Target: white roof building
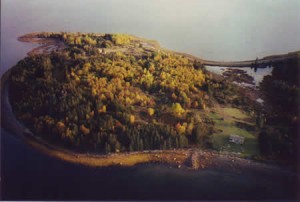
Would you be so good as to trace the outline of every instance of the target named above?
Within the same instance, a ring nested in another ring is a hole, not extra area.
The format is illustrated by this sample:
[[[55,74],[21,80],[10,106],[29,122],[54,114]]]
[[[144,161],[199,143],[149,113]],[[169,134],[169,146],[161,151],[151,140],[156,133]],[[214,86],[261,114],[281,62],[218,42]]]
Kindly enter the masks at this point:
[[[229,139],[229,143],[230,142],[238,144],[243,144],[245,139],[246,138],[236,135],[232,135],[234,134],[230,135]]]

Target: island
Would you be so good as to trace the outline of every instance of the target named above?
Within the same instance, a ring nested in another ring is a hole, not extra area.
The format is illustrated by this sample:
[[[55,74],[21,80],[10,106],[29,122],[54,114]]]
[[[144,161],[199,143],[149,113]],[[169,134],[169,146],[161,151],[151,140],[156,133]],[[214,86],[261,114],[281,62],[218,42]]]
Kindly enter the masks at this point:
[[[42,45],[33,50],[1,79],[1,91],[2,97],[6,87],[13,114],[26,127],[21,136],[31,145],[49,155],[72,162],[92,166],[122,165],[127,166],[148,162],[162,162],[177,166],[191,167],[196,169],[218,164],[225,155],[227,159],[243,162],[245,157],[257,160],[272,160],[296,163],[297,154],[297,126],[299,119],[297,112],[299,100],[299,87],[294,73],[298,71],[298,53],[282,61],[276,62],[274,66],[289,66],[285,68],[274,68],[275,74],[264,80],[261,89],[270,94],[264,98],[270,103],[267,108],[256,102],[256,98],[251,90],[247,90],[235,84],[232,79],[216,75],[206,70],[203,60],[193,56],[168,50],[159,46],[157,42],[126,34],[64,33],[41,32],[24,35],[18,39],[24,42],[35,42]],[[287,73],[284,79],[279,72],[283,69]],[[277,92],[282,92],[280,99],[274,98]],[[237,71],[233,71],[226,76],[232,77]]]

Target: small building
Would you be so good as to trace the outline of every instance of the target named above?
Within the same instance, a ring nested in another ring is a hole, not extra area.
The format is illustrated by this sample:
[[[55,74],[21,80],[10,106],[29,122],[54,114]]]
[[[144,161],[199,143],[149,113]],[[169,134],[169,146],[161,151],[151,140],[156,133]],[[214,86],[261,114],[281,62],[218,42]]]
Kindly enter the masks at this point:
[[[233,135],[233,134],[229,136],[229,142],[231,142],[237,144],[243,144],[245,139],[246,138],[237,135]]]
[[[98,48],[98,53],[101,54],[106,54],[106,50],[103,48]]]

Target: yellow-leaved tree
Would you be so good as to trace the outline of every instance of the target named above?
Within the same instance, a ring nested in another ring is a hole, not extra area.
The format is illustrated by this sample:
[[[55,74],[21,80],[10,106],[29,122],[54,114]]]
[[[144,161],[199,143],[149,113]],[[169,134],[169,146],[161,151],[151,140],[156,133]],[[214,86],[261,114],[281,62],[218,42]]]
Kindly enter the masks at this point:
[[[172,112],[176,115],[176,116],[181,117],[181,116],[185,111],[180,104],[181,103],[173,103],[171,107]]]
[[[149,116],[153,116],[155,112],[156,111],[152,108],[148,108],[148,112]]]

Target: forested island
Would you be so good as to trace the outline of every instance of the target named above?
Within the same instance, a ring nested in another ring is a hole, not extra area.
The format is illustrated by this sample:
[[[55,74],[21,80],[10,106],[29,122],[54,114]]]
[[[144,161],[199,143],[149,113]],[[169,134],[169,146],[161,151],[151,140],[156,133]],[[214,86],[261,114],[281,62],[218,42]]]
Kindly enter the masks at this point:
[[[183,148],[210,149],[217,151],[227,151],[258,159],[278,159],[295,162],[297,155],[297,131],[299,103],[299,73],[298,57],[279,64],[273,70],[274,74],[263,81],[261,89],[271,95],[265,95],[269,108],[263,107],[249,96],[248,92],[228,80],[208,72],[199,60],[184,54],[177,53],[161,48],[156,42],[124,34],[63,33],[35,33],[20,37],[20,41],[43,42],[45,47],[34,49],[29,56],[22,60],[11,70],[9,78],[9,98],[15,115],[34,135],[52,144],[79,152],[89,152],[98,154],[119,153],[150,150],[167,150]],[[228,141],[231,135],[243,137],[243,145]],[[280,69],[285,72],[285,78],[279,73]],[[277,92],[281,92],[279,98],[274,98]]]

